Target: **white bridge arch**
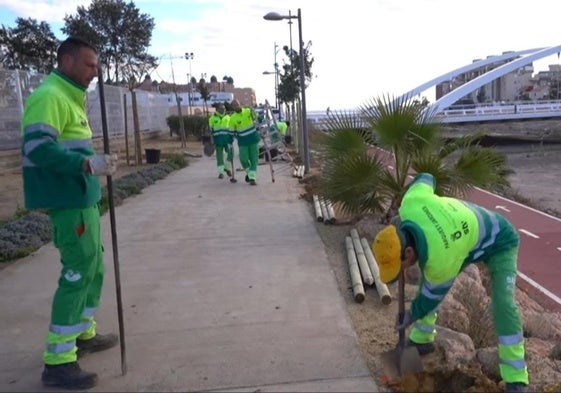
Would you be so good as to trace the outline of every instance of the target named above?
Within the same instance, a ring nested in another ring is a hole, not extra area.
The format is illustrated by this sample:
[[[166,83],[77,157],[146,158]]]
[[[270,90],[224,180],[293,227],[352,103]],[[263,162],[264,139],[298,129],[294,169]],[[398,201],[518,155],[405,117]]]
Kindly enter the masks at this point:
[[[455,76],[490,65],[514,59],[487,72],[462,85],[430,104],[428,109],[437,114],[442,122],[449,123],[480,121],[556,117],[561,116],[561,100],[542,101],[536,102],[522,101],[499,105],[493,105],[485,104],[462,108],[463,107],[448,108],[461,98],[496,79],[535,61],[557,53],[561,52],[561,45],[548,47],[543,47],[517,51],[506,52],[501,55],[491,56],[471,63],[441,75],[422,84],[401,95],[400,99],[411,98],[440,83],[446,82]],[[322,121],[327,117],[327,113],[320,111],[307,112],[307,118],[321,128]]]

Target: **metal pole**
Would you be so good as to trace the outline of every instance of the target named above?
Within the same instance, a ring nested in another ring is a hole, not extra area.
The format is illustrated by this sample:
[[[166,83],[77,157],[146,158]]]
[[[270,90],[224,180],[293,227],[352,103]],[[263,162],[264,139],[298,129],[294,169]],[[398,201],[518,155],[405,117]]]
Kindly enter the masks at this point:
[[[174,91],[176,102],[178,114],[179,127],[180,129],[181,147],[184,148],[186,147],[186,137],[185,133],[184,120],[182,115],[180,98],[179,98],[177,90],[177,86],[175,81],[173,64],[171,54],[170,56],[170,62],[172,74],[172,78],[174,89]]]
[[[302,36],[302,31],[301,10],[299,7],[298,12],[299,42],[300,70],[301,105],[301,113],[302,123],[303,139],[304,163],[305,175],[309,172],[310,167],[309,144],[309,140],[307,118],[306,104],[305,93],[305,57],[304,44]]]
[[[118,247],[115,216],[113,190],[112,176],[108,174],[107,179],[108,200],[111,228],[113,256],[116,290],[117,310],[118,316],[121,357],[121,369],[123,377],[127,373],[126,356],[125,334],[123,312],[121,290],[120,270],[119,265]],[[98,80],[101,112],[104,152],[106,154],[110,154],[105,101],[103,77],[101,66],[98,66]]]
[[[276,42],[274,44],[274,58],[275,86],[275,108],[279,109],[278,102],[278,73],[277,54],[277,48],[278,46]]]

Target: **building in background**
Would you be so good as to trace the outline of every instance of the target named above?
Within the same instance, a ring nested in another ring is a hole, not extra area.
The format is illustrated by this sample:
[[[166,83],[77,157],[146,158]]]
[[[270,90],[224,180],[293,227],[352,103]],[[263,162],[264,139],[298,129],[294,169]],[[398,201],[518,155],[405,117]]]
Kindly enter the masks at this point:
[[[503,76],[496,79],[461,98],[453,105],[469,105],[491,103],[560,99],[559,82],[561,78],[561,66],[557,64],[549,65],[549,71],[541,71],[534,75],[534,68],[532,64],[528,64]],[[484,66],[458,75],[449,80],[435,86],[435,96],[437,100],[466,83],[514,59]],[[481,59],[474,59],[474,63]],[[506,54],[510,52],[502,52]]]

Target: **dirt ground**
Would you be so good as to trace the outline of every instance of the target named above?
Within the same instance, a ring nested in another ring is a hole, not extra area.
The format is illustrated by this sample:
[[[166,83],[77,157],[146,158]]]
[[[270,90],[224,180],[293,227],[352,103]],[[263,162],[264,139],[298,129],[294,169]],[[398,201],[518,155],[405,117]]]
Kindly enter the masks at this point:
[[[347,307],[348,312],[354,326],[358,341],[369,368],[379,383],[382,373],[379,354],[394,347],[397,340],[397,334],[393,327],[397,310],[397,302],[393,301],[390,305],[383,305],[374,288],[366,288],[366,297],[362,303],[355,302],[350,284],[344,240],[355,226],[340,219],[336,225],[316,224],[317,229],[324,243],[329,262]],[[500,148],[508,154],[509,165],[516,172],[510,179],[515,193],[532,201],[533,206],[552,213],[560,210],[561,190],[557,176],[558,171],[561,166],[561,145],[554,147],[535,145],[513,146]],[[21,178],[21,173],[17,170],[10,173],[0,173],[0,221],[12,217],[18,208],[23,206]],[[184,149],[178,139],[164,135],[157,139],[143,141],[142,148],[152,148],[161,149],[163,154],[188,152],[195,155],[203,154],[201,142],[189,142]],[[121,165],[117,177],[140,169],[134,164],[134,159],[130,159],[131,165],[127,165],[122,153]],[[413,297],[416,287],[408,285],[407,290],[409,300]],[[381,391],[391,391],[380,382]],[[395,286],[390,286],[390,290],[394,295],[396,291]],[[310,205],[310,213],[314,210]]]

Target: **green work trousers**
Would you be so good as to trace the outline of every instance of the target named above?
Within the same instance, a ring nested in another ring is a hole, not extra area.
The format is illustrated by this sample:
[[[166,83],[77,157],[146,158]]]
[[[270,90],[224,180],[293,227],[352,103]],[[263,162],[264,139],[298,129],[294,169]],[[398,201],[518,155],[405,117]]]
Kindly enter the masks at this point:
[[[528,373],[525,361],[525,352],[522,326],[520,314],[515,301],[515,294],[517,266],[518,246],[491,254],[485,262],[490,272],[491,282],[492,318],[498,340],[499,369],[502,379],[509,383],[520,382],[528,384]],[[435,325],[437,317],[436,313],[432,313],[415,322],[409,336],[411,341],[422,344],[434,341],[436,334]],[[512,229],[502,227],[501,229],[508,230]]]
[[[216,145],[216,155],[217,167],[219,174],[225,174],[225,169],[229,171],[231,170],[231,164],[233,160],[233,145]],[[224,153],[226,153],[226,161],[224,161]]]
[[[96,325],[93,316],[95,311],[99,306],[104,277],[103,252],[101,240],[100,213],[97,205],[82,209],[61,209],[49,211],[53,229],[53,243],[59,251],[61,258],[62,268],[58,283],[58,287],[53,298],[51,314],[51,323],[46,341],[47,347],[43,355],[44,364],[55,365],[76,361],[76,338],[89,339],[94,337]]]
[[[259,148],[258,143],[245,146],[239,146],[239,155],[240,163],[242,167],[245,171],[249,179],[257,180],[257,170],[259,155]]]

